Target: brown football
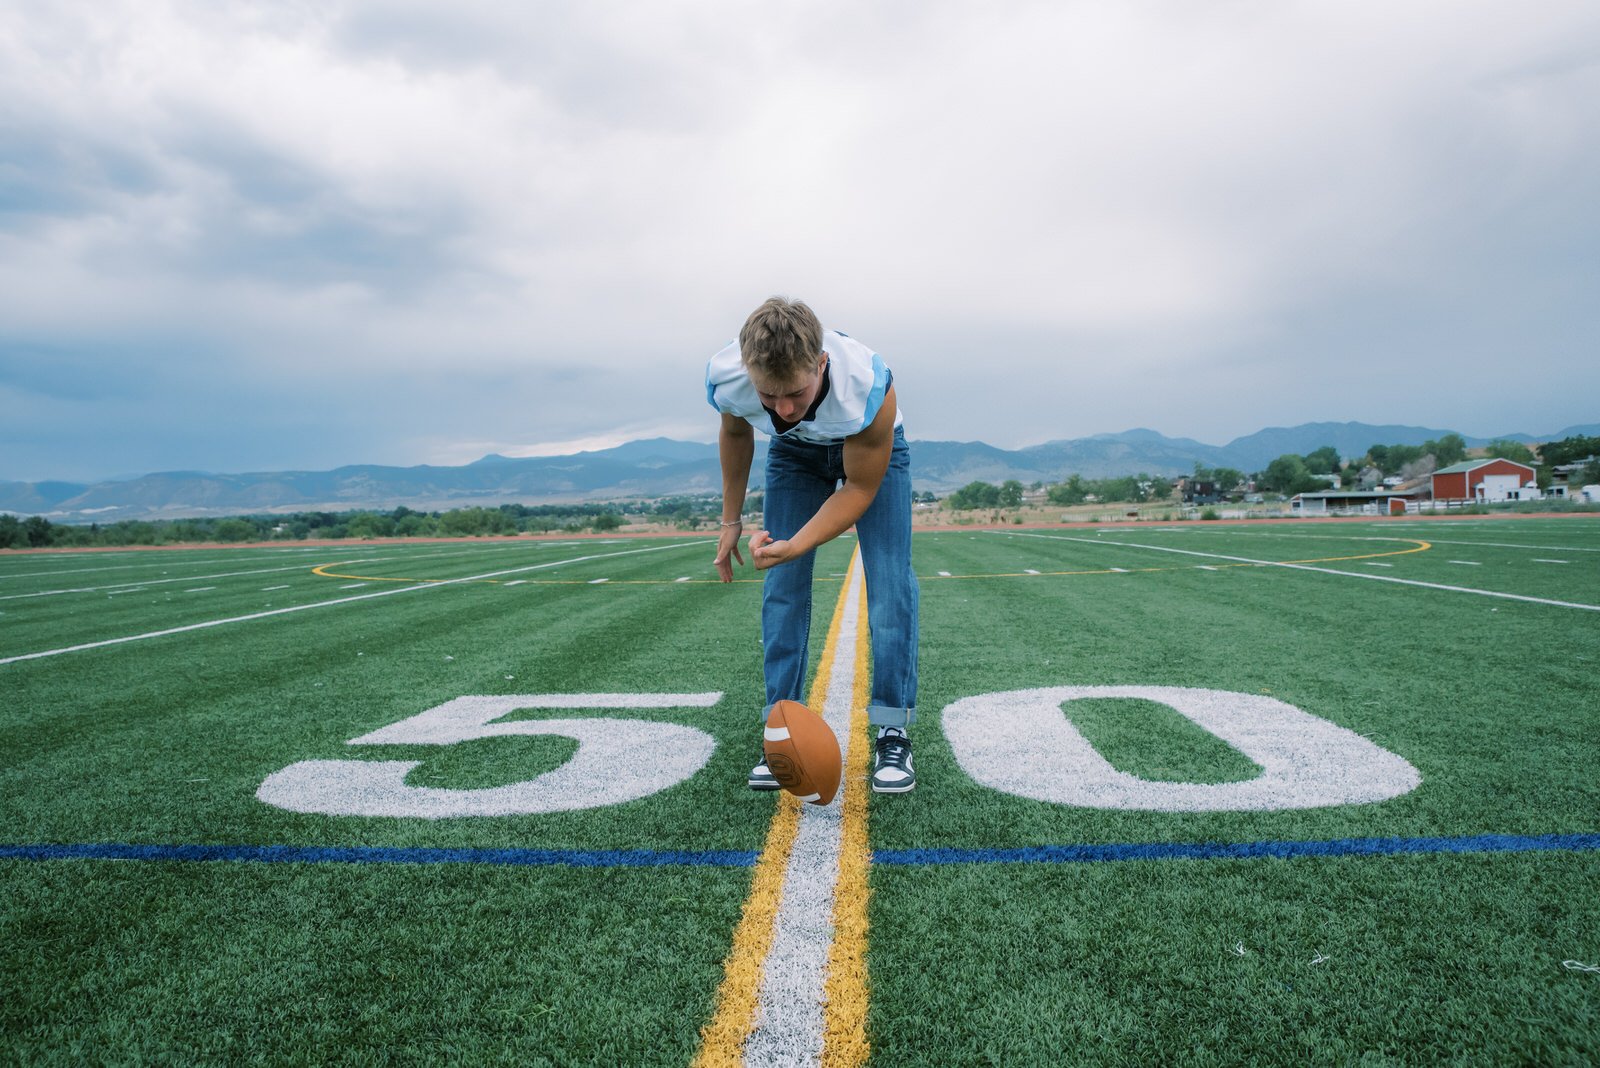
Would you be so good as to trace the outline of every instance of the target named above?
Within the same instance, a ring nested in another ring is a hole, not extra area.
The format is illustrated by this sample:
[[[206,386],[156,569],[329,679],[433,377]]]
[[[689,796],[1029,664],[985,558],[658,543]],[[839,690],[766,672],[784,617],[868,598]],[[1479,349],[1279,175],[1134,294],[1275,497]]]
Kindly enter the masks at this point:
[[[764,750],[768,767],[780,785],[803,801],[826,806],[836,794],[841,778],[842,762],[840,749],[833,731],[823,718],[799,702],[785,700],[776,702],[769,713],[764,734]]]

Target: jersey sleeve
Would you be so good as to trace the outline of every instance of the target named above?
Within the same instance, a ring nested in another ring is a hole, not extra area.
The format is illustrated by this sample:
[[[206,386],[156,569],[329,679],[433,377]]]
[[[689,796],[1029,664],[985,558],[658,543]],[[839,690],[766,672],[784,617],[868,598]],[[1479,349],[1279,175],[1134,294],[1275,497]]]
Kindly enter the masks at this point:
[[[863,430],[872,423],[880,411],[893,378],[892,373],[879,355],[874,352],[871,358],[872,382],[867,394],[862,421],[859,429]]]

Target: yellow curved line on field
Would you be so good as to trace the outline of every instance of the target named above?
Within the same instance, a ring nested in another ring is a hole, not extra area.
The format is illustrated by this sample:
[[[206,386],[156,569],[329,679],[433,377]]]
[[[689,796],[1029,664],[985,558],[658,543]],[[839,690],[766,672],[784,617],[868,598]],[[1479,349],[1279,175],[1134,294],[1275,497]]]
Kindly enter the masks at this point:
[[[313,568],[312,573],[317,576],[338,579],[379,582],[423,583],[437,583],[463,580],[456,580],[429,578],[412,578],[347,574],[331,572],[326,569],[336,565],[330,563]],[[497,583],[497,579],[474,579],[473,582]]]
[[[1282,561],[1249,562],[1227,561],[1204,565],[1194,564],[1177,567],[1152,567],[1063,571],[1024,572],[918,576],[919,580],[944,581],[955,579],[1032,578],[1113,574],[1154,573],[1193,569],[1204,567],[1212,569],[1283,566],[1355,561],[1410,554],[1431,550],[1431,543],[1417,539],[1402,539],[1415,542],[1415,548],[1354,555]]]
[[[1406,555],[1431,550],[1432,543],[1418,539],[1400,539],[1414,542],[1415,547],[1403,550],[1347,556],[1273,562],[1273,564],[1308,564],[1372,559],[1389,556]]]

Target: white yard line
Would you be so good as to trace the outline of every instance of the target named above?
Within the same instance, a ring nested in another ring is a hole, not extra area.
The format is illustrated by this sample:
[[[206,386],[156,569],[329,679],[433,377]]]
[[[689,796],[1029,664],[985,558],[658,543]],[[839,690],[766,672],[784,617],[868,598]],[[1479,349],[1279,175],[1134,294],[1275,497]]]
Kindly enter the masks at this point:
[[[142,563],[89,568],[57,569],[38,572],[0,574],[0,580],[6,580],[27,577],[53,577],[58,575],[134,569],[148,569],[160,567],[164,564],[170,564],[176,566],[196,566],[204,564],[235,563],[239,561],[209,560],[173,560],[152,559]]]
[[[692,541],[661,546],[591,555],[492,572],[480,575],[395,587],[373,592],[187,625],[168,629],[14,656],[0,659],[2,665],[171,635],[298,612],[413,592],[439,588],[547,568],[590,561],[709,544],[703,541]]]
[[[142,587],[190,581],[205,581],[213,579],[305,570],[305,563],[293,566],[241,571],[215,574],[108,584],[102,586],[42,591],[31,593],[0,596],[0,600],[11,600],[77,593],[99,592],[124,589],[135,586]]]
[[[387,555],[371,556],[358,560],[345,560],[342,564],[379,561],[408,562],[460,555],[480,555],[495,552],[549,547],[552,543],[527,542],[501,546],[490,546],[430,553],[419,551],[419,547],[401,546],[353,546],[345,551],[381,552],[389,547],[395,550]],[[192,566],[239,562],[216,559],[151,559],[146,562],[90,568],[76,568],[24,573],[0,574],[0,581],[28,577],[53,577],[61,575],[121,570]],[[223,575],[211,575],[149,580],[142,584],[203,580],[213,578],[303,569],[306,565],[302,563],[292,566],[233,572]],[[64,593],[91,592],[135,584],[131,582],[115,583],[108,586],[49,591],[0,598],[33,597]],[[287,552],[329,554],[331,545],[289,550],[265,550],[281,554]]]
[[[1481,562],[1475,561],[1449,559],[1447,563],[1466,566],[1482,566]]]
[[[1569,602],[1523,595],[1455,586],[1360,572],[1352,572],[1312,565],[1263,560],[1138,543],[1118,541],[1119,546],[1265,566],[1321,573],[1396,584],[1560,607],[1600,612],[1600,605]],[[1070,541],[1098,545],[1097,540],[1059,535],[1032,534],[1012,531],[996,531],[992,533],[1016,537],[1032,537],[1047,540]]]
[[[1534,558],[1533,562],[1552,564],[1565,565],[1570,563],[1570,561],[1553,559],[1538,558]]]
[[[828,952],[834,938],[833,916],[843,838],[843,785],[839,796],[827,806],[804,805],[785,873],[771,944],[764,963],[754,1029],[743,1046],[743,1063],[748,1066],[791,1065],[820,1065],[824,1041]],[[863,588],[860,566],[853,567],[823,706],[819,711],[840,740],[842,754],[847,756],[850,744],[864,744],[850,730]]]

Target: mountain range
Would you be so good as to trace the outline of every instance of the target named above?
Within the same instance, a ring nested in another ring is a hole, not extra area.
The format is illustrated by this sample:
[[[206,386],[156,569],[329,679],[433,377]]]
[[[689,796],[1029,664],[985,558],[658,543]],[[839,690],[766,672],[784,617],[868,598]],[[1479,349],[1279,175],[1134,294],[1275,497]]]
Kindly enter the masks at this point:
[[[402,504],[421,511],[506,503],[532,504],[719,493],[721,484],[716,445],[655,438],[567,456],[520,458],[491,455],[462,466],[411,466],[353,465],[330,470],[244,473],[165,472],[94,483],[0,481],[0,511],[78,522],[325,510],[390,509]],[[1329,444],[1343,456],[1360,456],[1373,444],[1421,444],[1452,431],[1410,426],[1322,422],[1267,428],[1219,447],[1142,428],[1007,450],[980,442],[918,441],[912,443],[914,487],[942,494],[973,481],[1056,482],[1076,473],[1091,479],[1139,473],[1172,476],[1192,472],[1196,464],[1256,472],[1284,453],[1306,454]],[[1600,436],[1600,423],[1543,435],[1507,434],[1498,436],[1531,444],[1578,435]],[[759,439],[752,480],[759,485],[765,446]],[[1462,435],[1472,448],[1491,440]]]

